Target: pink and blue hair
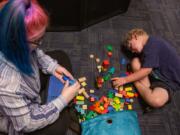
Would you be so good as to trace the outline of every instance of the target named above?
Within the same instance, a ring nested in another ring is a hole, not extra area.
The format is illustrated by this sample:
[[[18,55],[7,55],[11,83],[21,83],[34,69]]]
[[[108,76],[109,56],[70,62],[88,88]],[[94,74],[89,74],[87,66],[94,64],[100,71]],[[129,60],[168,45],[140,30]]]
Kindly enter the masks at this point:
[[[32,37],[41,30],[47,27],[48,23],[48,18],[46,14],[43,10],[39,5],[36,0],[9,0],[3,7],[0,11],[0,27],[1,25],[0,32],[0,51],[2,52],[6,59],[13,63],[19,70],[19,71],[28,75],[32,75],[33,71],[31,64],[30,55],[30,50],[28,42],[28,37]]]

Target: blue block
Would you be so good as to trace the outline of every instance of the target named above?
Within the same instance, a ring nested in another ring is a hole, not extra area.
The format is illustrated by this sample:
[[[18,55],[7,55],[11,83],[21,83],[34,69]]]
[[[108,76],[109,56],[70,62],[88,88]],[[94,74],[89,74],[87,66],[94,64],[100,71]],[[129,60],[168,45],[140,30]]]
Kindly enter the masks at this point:
[[[113,107],[111,106],[109,106],[108,109],[109,112],[114,112],[115,111]]]
[[[126,59],[124,58],[123,57],[120,61],[121,66],[122,65],[126,65],[127,63]]]
[[[127,98],[124,100],[128,103],[130,103],[131,102],[129,98]]]
[[[75,82],[75,80],[73,80],[68,77],[64,75],[63,76],[63,80],[66,81],[68,80],[70,85],[73,85]]]

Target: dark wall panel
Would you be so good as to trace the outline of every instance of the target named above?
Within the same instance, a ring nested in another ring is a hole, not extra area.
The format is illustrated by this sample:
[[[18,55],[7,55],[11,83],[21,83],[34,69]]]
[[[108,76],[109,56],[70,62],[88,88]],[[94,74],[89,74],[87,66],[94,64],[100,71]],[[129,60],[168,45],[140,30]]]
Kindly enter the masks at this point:
[[[51,21],[51,24],[49,28],[49,31],[65,31],[72,30],[72,31],[76,30],[80,30],[89,26],[105,19],[111,17],[120,13],[123,13],[127,11],[130,1],[131,0],[54,0],[50,1],[44,0],[39,0],[40,4],[49,12]]]
[[[117,15],[117,14],[126,12],[128,8],[130,0],[86,0],[86,5],[88,5],[84,7],[86,7],[86,12],[87,14],[85,16],[86,24],[89,25],[93,24],[100,21],[113,16],[113,15]]]
[[[69,30],[79,30],[80,28],[80,9],[81,5],[80,0],[39,0],[40,4],[47,10],[50,16],[50,24],[51,24],[49,28],[50,31],[54,31]]]

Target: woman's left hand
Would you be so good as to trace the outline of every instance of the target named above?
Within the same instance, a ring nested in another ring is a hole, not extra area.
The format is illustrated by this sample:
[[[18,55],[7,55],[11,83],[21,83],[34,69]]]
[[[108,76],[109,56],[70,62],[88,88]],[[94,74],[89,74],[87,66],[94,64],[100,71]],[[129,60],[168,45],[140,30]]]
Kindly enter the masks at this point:
[[[65,83],[66,82],[62,79],[63,75],[65,75],[71,79],[74,80],[73,76],[72,75],[68,70],[61,66],[58,66],[55,71],[54,74],[55,77],[61,80],[61,82]]]

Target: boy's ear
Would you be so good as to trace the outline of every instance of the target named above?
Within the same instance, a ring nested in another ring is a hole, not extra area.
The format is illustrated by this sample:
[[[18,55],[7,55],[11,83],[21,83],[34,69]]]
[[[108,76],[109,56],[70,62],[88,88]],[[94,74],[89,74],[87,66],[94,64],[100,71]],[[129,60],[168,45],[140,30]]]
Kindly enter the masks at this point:
[[[134,37],[137,41],[137,36],[138,35],[134,34]]]
[[[132,37],[133,38],[136,40],[137,40],[137,35],[135,34],[133,34]]]

